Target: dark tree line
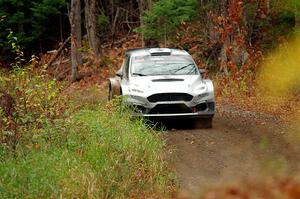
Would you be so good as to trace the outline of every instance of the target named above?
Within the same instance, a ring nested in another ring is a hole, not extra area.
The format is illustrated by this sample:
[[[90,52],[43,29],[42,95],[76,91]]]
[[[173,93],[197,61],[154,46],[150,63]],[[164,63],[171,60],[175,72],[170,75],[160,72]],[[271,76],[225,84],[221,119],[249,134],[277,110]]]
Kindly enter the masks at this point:
[[[13,54],[7,36],[12,30],[14,37],[18,39],[18,44],[23,47],[24,50],[30,51],[29,54],[34,51],[36,52],[43,51],[53,48],[54,44],[58,43],[68,37],[70,31],[69,28],[69,24],[67,14],[67,1],[63,0],[33,0],[35,1],[27,0],[0,0],[0,62],[9,59]]]
[[[84,9],[81,9],[82,2],[79,0],[71,0],[70,16],[71,34],[71,51],[72,73],[72,81],[74,81],[78,78],[77,71],[78,65],[82,64],[82,57],[80,51],[77,49],[81,48],[82,33],[81,24],[84,24],[86,32],[86,37],[91,50],[95,56],[102,56],[102,45],[107,38],[113,42],[119,32],[123,31],[121,35],[124,36],[124,30],[129,34],[132,30],[132,29],[140,25],[140,19],[146,9],[148,9],[150,3],[143,0],[133,1],[117,1],[111,0],[107,2],[105,0],[101,1],[93,0],[84,0],[83,5]],[[84,10],[84,20],[81,20],[82,11]],[[136,11],[136,7],[138,7],[138,12]],[[136,13],[139,13],[137,18]]]
[[[6,60],[13,55],[7,36],[11,30],[18,40],[18,44],[30,55],[31,53],[44,52],[56,48],[58,43],[63,41],[69,37],[70,33],[70,26],[69,19],[71,8],[71,0],[0,0],[0,52],[1,56],[0,61]],[[101,43],[108,42],[116,40],[130,32],[135,28],[139,26],[139,11],[138,2],[135,0],[80,0],[81,9],[79,14],[81,15],[82,38],[88,40],[90,46],[97,55],[101,53],[100,47]],[[96,42],[89,42],[92,40]]]
[[[233,68],[241,68],[246,65],[251,54],[251,49],[259,43],[263,43],[269,36],[267,32],[288,32],[289,28],[299,25],[299,10],[300,5],[298,0],[243,0],[239,1],[231,0],[110,0],[37,0],[33,1],[25,0],[1,0],[0,5],[0,61],[13,56],[10,41],[6,38],[10,30],[18,40],[18,44],[24,48],[28,54],[35,52],[44,52],[50,49],[57,48],[57,43],[65,41],[71,34],[71,46],[73,71],[72,80],[77,79],[76,66],[83,64],[79,49],[83,46],[81,41],[85,41],[95,56],[101,57],[103,53],[102,46],[110,46],[125,38],[133,32],[139,33],[142,39],[141,46],[163,46],[183,48],[188,49],[192,47],[188,44],[177,42],[181,35],[192,34],[191,37],[197,36],[199,42],[193,45],[200,45],[201,56],[206,64],[221,70],[226,74]],[[198,24],[197,31],[190,33],[186,29],[189,22]]]

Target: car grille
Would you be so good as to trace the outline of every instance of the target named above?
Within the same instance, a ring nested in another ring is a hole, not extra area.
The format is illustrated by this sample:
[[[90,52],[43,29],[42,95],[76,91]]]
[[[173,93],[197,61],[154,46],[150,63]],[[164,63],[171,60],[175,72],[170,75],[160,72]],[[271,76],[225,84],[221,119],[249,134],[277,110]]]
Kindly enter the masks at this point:
[[[184,93],[163,93],[161,94],[156,94],[152,95],[147,98],[149,102],[154,102],[171,101],[191,101],[193,97],[194,96]]]
[[[160,105],[156,105],[153,109],[150,110],[149,114],[168,114],[185,113],[192,113],[192,110],[184,104],[158,104]]]

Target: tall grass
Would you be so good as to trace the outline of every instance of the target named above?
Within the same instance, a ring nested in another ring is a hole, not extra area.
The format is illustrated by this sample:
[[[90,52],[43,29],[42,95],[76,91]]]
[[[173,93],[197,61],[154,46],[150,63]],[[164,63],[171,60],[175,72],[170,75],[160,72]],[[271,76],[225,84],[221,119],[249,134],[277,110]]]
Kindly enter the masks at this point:
[[[131,120],[129,111],[119,111],[114,105],[110,104],[105,107],[101,106],[94,110],[86,108],[79,111],[72,116],[63,120],[59,118],[53,122],[45,122],[42,128],[35,132],[34,139],[20,141],[17,147],[17,153],[10,153],[1,147],[0,178],[0,198],[116,198],[144,198],[168,192],[171,178],[160,156],[163,148],[163,144],[158,134],[147,128],[142,120]]]

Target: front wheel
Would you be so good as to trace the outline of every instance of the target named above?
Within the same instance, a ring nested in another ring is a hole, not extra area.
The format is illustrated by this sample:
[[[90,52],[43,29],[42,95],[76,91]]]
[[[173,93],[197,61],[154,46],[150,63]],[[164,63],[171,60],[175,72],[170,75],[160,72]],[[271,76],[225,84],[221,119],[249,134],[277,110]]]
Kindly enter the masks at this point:
[[[108,100],[110,101],[119,96],[123,94],[122,93],[119,85],[116,85],[110,82],[109,81],[108,88]]]

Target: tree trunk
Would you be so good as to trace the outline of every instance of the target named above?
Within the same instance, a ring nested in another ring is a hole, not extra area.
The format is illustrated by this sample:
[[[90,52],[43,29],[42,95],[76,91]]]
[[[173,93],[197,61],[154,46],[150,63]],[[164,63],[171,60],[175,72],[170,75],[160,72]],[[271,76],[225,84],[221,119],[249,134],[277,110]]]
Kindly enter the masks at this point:
[[[227,76],[229,74],[229,70],[238,70],[242,68],[247,62],[249,57],[245,40],[247,36],[246,34],[247,32],[245,28],[246,21],[245,20],[245,13],[242,6],[245,6],[242,4],[237,4],[238,2],[234,0],[220,0],[220,7],[221,15],[225,20],[222,28],[226,31],[222,35],[223,39],[221,39],[222,45],[220,55],[220,70],[224,72]],[[240,13],[241,11],[241,15],[235,16],[235,12]],[[239,10],[234,10],[233,8],[237,9]]]
[[[224,33],[227,34],[226,37],[225,41],[223,41],[223,44],[221,48],[220,57],[220,70],[224,72],[226,76],[227,74],[228,76],[228,70],[227,65],[228,59],[227,52],[226,52],[230,42],[230,33]],[[220,3],[220,15],[226,18],[228,17],[228,0],[221,0]]]
[[[271,10],[271,4],[270,0],[265,0],[265,4],[266,12],[265,14],[268,16],[270,14]]]
[[[71,9],[70,16],[71,36],[71,79],[72,81],[76,81],[78,77],[78,65],[81,64],[82,60],[80,51],[78,50],[81,46],[81,7],[80,0],[71,0]]]
[[[228,46],[228,38],[223,44],[221,49],[220,56],[220,71],[223,71],[226,76],[229,75],[227,65],[228,60],[227,51],[226,53]]]
[[[100,40],[98,19],[97,4],[97,0],[85,0],[85,21],[87,33],[88,40],[89,46],[93,51],[96,56],[100,55],[101,53],[101,48],[100,44],[101,44]]]
[[[146,9],[146,4],[145,0],[137,0],[139,9],[139,10],[140,26],[143,27],[144,27],[144,25],[143,16]],[[142,33],[142,47],[145,47],[144,35]]]

